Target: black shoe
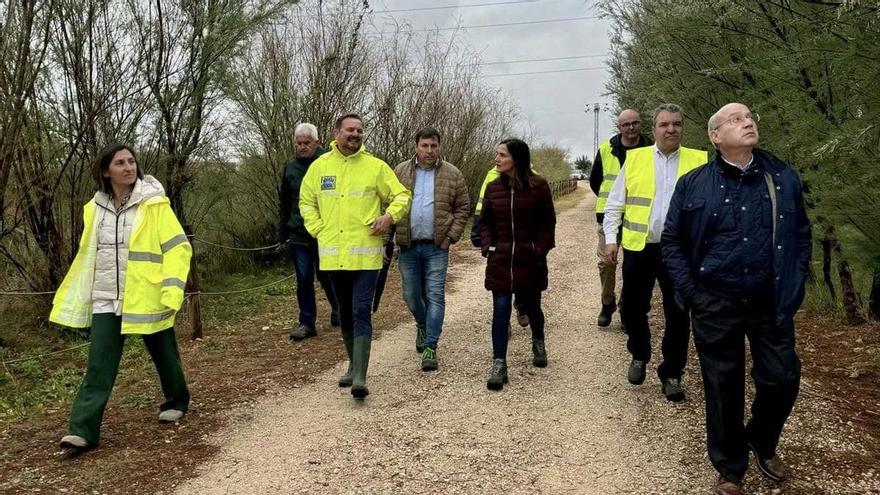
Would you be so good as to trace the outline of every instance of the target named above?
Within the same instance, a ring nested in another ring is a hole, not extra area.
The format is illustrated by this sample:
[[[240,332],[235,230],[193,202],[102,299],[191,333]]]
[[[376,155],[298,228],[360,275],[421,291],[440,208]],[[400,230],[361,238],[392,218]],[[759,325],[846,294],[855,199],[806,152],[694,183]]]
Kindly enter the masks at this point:
[[[489,377],[487,381],[487,388],[491,390],[502,390],[504,383],[508,383],[508,373],[505,359],[493,359],[493,362]]]
[[[333,310],[331,313],[330,319],[330,323],[332,327],[339,327],[341,323],[339,314],[337,310]]]
[[[667,400],[673,402],[680,402],[685,400],[685,394],[679,378],[668,378],[662,380],[661,389]]]
[[[769,458],[763,458],[759,455],[757,450],[751,442],[748,442],[748,446],[752,451],[755,457],[757,466],[763,475],[769,479],[776,482],[784,482],[787,478],[787,467],[778,455],[775,455]]]
[[[310,337],[318,336],[316,330],[313,326],[311,326],[304,324],[300,324],[297,328],[290,332],[288,337],[290,341],[300,341]]]
[[[433,371],[438,369],[438,364],[437,351],[430,347],[425,347],[425,348],[421,356],[421,369],[424,371]]]
[[[646,375],[646,366],[647,362],[639,360],[633,359],[629,367],[628,372],[627,378],[629,382],[634,385],[639,385],[643,383],[645,379]]]
[[[520,326],[524,328],[529,326],[530,322],[528,315],[525,311],[521,312],[517,309],[517,321]]]
[[[612,316],[617,308],[616,302],[614,300],[609,304],[603,304],[602,309],[597,319],[597,325],[600,327],[606,327],[610,325],[612,320]]]
[[[533,359],[533,366],[541,368],[547,367],[548,363],[545,345],[544,340],[535,339],[532,341]]]

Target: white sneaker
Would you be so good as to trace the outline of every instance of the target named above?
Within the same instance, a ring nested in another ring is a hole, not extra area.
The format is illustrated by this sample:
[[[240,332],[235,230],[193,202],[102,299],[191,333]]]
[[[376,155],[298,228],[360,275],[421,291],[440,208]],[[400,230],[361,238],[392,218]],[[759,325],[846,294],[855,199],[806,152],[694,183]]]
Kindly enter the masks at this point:
[[[87,441],[83,437],[76,435],[67,435],[61,438],[60,445],[61,449],[74,449],[81,450],[86,449],[89,445]]]
[[[168,409],[160,413],[158,418],[159,422],[164,423],[170,423],[179,421],[183,417],[185,413],[183,411],[174,409]]]

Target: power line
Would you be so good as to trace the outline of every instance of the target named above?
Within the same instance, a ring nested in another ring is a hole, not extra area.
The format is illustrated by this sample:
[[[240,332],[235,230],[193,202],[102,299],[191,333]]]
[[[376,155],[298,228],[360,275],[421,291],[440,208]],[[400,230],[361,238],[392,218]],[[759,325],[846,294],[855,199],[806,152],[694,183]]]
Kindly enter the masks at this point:
[[[483,65],[498,65],[520,63],[550,61],[569,60],[591,58],[599,58],[606,57],[608,54],[593,54],[591,55],[569,56],[561,57],[545,58],[527,59],[506,61],[502,61],[480,62],[466,65],[482,66]]]
[[[542,24],[568,22],[573,21],[599,19],[599,16],[584,16],[578,17],[555,19],[503,23],[479,25],[438,28],[421,29],[409,31],[413,33],[420,32],[447,31],[452,30],[479,29],[512,26]],[[383,35],[402,34],[398,32],[381,32],[377,34]]]
[[[574,72],[579,71],[602,70],[607,69],[603,65],[598,67],[590,67],[570,69],[549,70],[539,71],[525,72],[502,74],[493,74],[485,75],[482,77],[498,77],[517,76],[521,75],[544,74],[551,73]]]
[[[513,0],[511,1],[506,1],[491,3],[472,4],[464,5],[435,6],[431,7],[426,7],[403,9],[395,9],[372,11],[373,14],[380,13],[412,12],[417,11],[426,11],[437,10],[454,9],[476,7],[494,6],[515,4],[534,3],[538,0]]]

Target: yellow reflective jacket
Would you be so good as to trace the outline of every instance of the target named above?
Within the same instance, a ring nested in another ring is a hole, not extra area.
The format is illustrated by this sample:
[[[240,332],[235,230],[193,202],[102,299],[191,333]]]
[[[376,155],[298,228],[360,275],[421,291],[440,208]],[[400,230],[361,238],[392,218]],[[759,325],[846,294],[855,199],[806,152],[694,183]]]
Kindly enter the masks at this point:
[[[121,334],[151,334],[173,327],[175,315],[183,303],[185,284],[189,272],[192,249],[166,196],[152,197],[139,204],[132,229],[125,271],[125,292],[122,303]],[[83,231],[78,251],[53,300],[49,321],[75,328],[85,328],[91,326],[92,310],[92,287],[95,275],[95,262],[97,254],[96,205],[93,199],[85,205],[83,211]]]
[[[382,214],[382,204],[388,204],[386,211],[395,223],[408,214],[412,195],[400,182],[391,168],[387,163],[369,153],[363,146],[354,154],[346,156],[339,151],[335,141],[330,144],[330,151],[322,155],[311,164],[302,182],[300,193],[300,209],[306,230],[318,240],[320,265],[320,270],[379,270],[382,266],[383,237],[371,235],[371,223]]]
[[[656,190],[654,171],[654,146],[650,146],[629,150],[626,155],[625,168],[625,177],[626,199],[623,218],[622,245],[625,249],[632,251],[642,251],[645,246],[648,234],[650,215]],[[701,150],[686,148],[682,146],[679,150],[679,157],[677,173],[677,178],[694,169],[707,163],[707,152]]]
[[[603,213],[607,199],[621,166],[620,162],[612,152],[612,147],[610,141],[605,141],[599,145],[599,152],[601,160],[603,179],[601,183],[598,196],[595,207],[595,213]]]

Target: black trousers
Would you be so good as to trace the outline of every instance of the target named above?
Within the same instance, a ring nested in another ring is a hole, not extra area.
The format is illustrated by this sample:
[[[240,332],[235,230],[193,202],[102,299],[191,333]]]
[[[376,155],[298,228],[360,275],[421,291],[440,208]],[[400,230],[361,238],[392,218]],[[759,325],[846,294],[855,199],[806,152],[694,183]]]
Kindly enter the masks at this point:
[[[724,477],[733,481],[740,481],[748,468],[748,441],[762,458],[772,457],[775,453],[780,435],[798,394],[800,378],[800,361],[796,354],[793,322],[781,327],[776,325],[772,294],[750,299],[733,299],[698,290],[693,302],[694,339],[701,366],[706,398],[706,420],[708,453],[713,466]],[[744,427],[745,353],[745,337],[749,339],[752,362],[752,372],[756,393],[751,408],[751,420]]]
[[[662,345],[663,362],[658,366],[658,374],[661,380],[669,378],[681,378],[687,359],[690,328],[688,313],[676,305],[673,284],[661,260],[660,244],[646,244],[643,251],[623,250],[622,292],[621,299],[627,302],[621,309],[621,317],[628,334],[627,348],[635,360],[650,361],[651,353],[651,335],[648,323],[648,318],[655,281],[659,282],[662,295],[665,324]]]

